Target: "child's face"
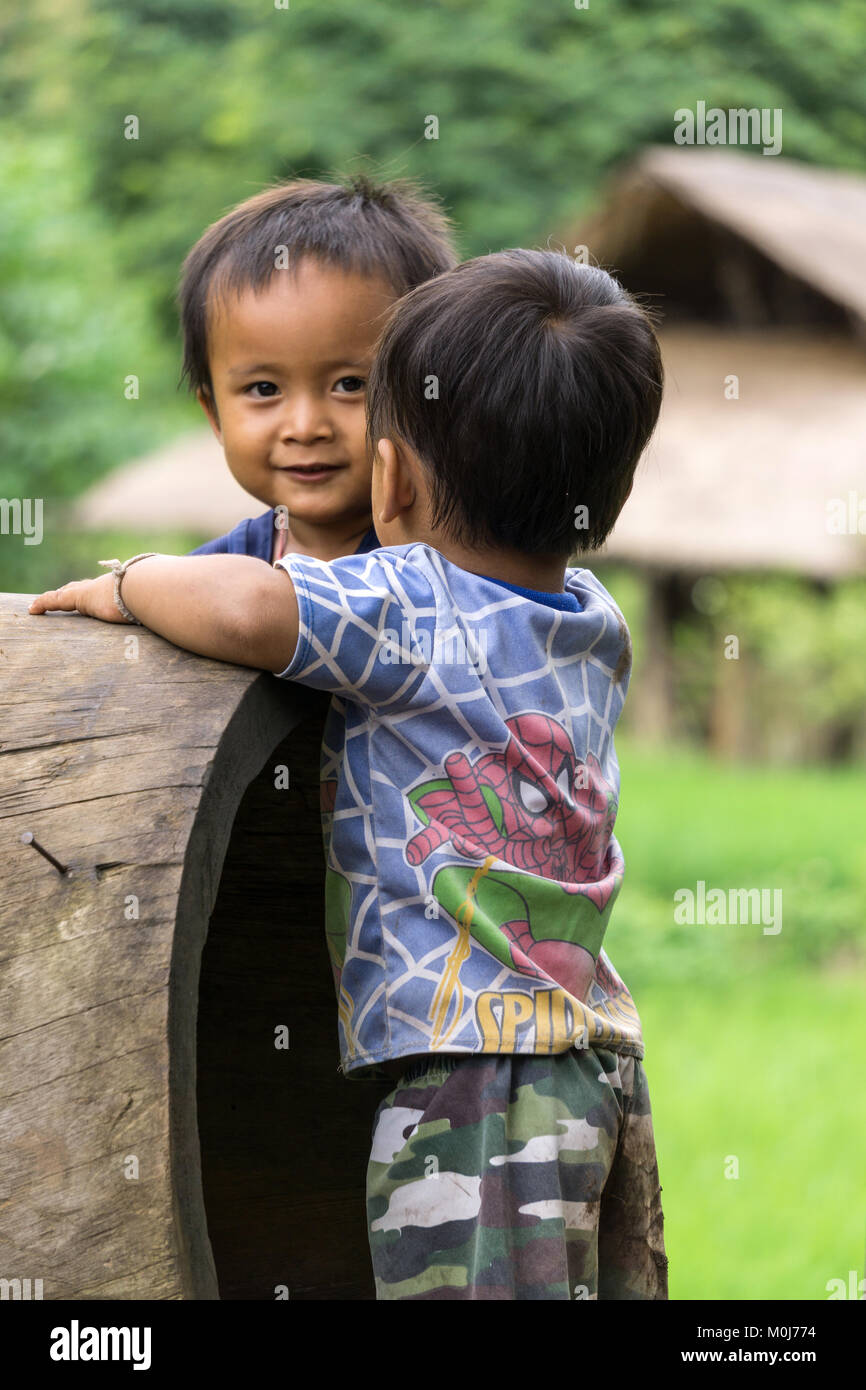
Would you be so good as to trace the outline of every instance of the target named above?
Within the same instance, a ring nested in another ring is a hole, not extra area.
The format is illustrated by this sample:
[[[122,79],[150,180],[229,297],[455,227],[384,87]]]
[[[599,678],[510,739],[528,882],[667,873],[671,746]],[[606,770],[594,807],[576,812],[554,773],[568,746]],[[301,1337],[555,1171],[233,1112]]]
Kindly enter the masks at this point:
[[[223,448],[232,473],[243,488],[269,506],[286,505],[290,515],[313,525],[364,524],[371,512],[371,470],[365,447],[365,388],[381,314],[395,300],[395,291],[386,281],[322,265],[306,258],[294,273],[276,271],[267,287],[258,293],[249,288],[210,305],[208,329],[209,362],[215,401],[198,394]]]

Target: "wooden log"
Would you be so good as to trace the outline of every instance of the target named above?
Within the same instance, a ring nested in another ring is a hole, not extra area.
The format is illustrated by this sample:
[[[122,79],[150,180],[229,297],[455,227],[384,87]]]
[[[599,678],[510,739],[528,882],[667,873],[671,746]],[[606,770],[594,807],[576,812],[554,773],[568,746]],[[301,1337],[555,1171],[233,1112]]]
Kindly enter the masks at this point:
[[[45,1300],[270,1298],[372,1298],[362,1193],[373,1112],[387,1087],[340,1076],[335,1004],[323,928],[323,872],[318,805],[318,748],[327,698],[241,667],[195,657],[146,630],[104,624],[75,614],[28,615],[28,595],[0,594],[0,1240],[0,1279],[41,1280]],[[27,831],[68,870],[64,874],[20,837]],[[285,764],[289,789],[275,787],[274,766]],[[275,1047],[275,1029],[289,1029],[289,1049]]]

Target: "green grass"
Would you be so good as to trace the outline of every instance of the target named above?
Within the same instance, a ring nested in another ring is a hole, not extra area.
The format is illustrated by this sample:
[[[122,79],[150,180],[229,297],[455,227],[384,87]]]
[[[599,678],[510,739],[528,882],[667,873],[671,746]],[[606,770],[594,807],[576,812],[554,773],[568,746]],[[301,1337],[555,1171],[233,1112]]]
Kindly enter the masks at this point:
[[[866,1117],[862,1082],[866,1043],[866,971],[820,975],[804,972],[771,973],[716,992],[667,986],[643,992],[638,1003],[644,1027],[646,1059],[661,1180],[672,1299],[827,1299],[827,1282],[855,1270],[862,1279],[866,1238]],[[732,1155],[738,1160],[739,1177],[727,1179],[724,1173]]]
[[[862,849],[862,770],[725,768],[689,752],[646,753],[618,741],[623,789],[617,832],[626,857],[626,880],[608,931],[605,947],[632,990],[641,1014],[662,1186],[671,1299],[826,1299],[829,1279],[863,1278],[866,1241],[866,1108],[862,1104],[866,1032],[866,887]],[[782,887],[784,928],[777,936],[764,935],[760,925],[676,927],[673,922],[673,891],[701,880],[716,887]],[[739,1162],[739,1178],[724,1177],[730,1155]]]
[[[621,769],[621,802],[615,829],[626,859],[625,880],[605,943],[616,963],[627,960],[635,988],[654,986],[666,979],[713,984],[771,970],[831,962],[866,965],[866,856],[863,852],[863,768],[718,766],[701,753],[675,749],[647,753],[620,739],[617,748]],[[694,890],[699,879],[710,887],[782,890],[782,929],[776,934],[765,933],[760,924],[678,926],[674,921],[674,892],[682,887]]]
[[[862,766],[829,769],[821,766],[760,766],[714,763],[699,752],[676,748],[657,752],[644,750],[618,738],[617,751],[621,767],[622,790],[618,833],[635,842],[628,847],[635,870],[644,881],[666,888],[677,874],[720,878],[731,869],[754,876],[778,865],[785,869],[822,863],[840,879],[849,874],[866,889],[866,860],[861,853],[863,841],[864,773]],[[670,833],[677,833],[676,858],[670,852]]]

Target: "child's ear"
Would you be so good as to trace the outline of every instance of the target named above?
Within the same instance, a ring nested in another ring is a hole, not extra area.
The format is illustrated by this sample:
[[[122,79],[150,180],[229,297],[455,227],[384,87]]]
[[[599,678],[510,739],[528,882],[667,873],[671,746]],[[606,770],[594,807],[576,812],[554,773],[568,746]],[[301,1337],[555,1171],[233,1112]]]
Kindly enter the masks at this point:
[[[197,398],[205,413],[216,437],[222,447],[223,442],[219,419],[214,400],[210,393],[202,387],[196,391]]]
[[[384,438],[377,441],[374,459],[374,469],[378,469],[377,490],[380,517],[386,523],[395,519],[411,507],[415,499],[416,490],[413,476],[402,448],[390,439]]]

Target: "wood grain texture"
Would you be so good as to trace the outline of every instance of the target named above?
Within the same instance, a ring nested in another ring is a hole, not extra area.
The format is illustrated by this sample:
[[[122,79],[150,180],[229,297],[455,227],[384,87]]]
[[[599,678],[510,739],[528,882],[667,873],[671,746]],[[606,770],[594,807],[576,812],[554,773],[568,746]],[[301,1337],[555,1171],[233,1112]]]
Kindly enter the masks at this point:
[[[26,595],[0,596],[0,1278],[42,1278],[46,1300],[272,1298],[275,1282],[306,1296],[370,1297],[357,1231],[365,1236],[357,1172],[351,1181],[318,1166],[319,1073],[353,1095],[328,1123],[354,1132],[354,1152],[366,1154],[372,1091],[337,1074],[336,1013],[321,923],[321,858],[316,763],[323,697],[240,667],[199,658],[142,629],[104,624],[72,614],[28,615]],[[267,1147],[267,1124],[232,1136],[219,1100],[243,1092],[245,1108],[273,1118],[280,1142]],[[200,967],[211,914],[217,904],[211,964],[203,977],[203,1097],[197,1095],[196,1038]],[[273,802],[272,754],[281,744],[283,761],[298,764],[291,802]],[[228,1234],[227,1212],[241,1188],[262,1215],[260,1226]],[[207,1127],[206,1164],[214,1210],[205,1214],[197,1114]],[[357,1233],[349,1255],[322,1263],[315,1250],[344,1242],[344,1222]],[[275,1227],[270,1208],[275,1191],[304,1214]],[[19,837],[27,830],[70,869],[64,876]],[[272,1027],[282,1021],[293,1031],[289,1053],[275,1052]],[[274,1106],[274,1095],[305,1097],[304,1106]],[[298,950],[278,958],[272,950],[289,936]],[[289,898],[270,899],[298,870]],[[285,1244],[262,1245],[268,1224]],[[293,1115],[301,1115],[294,1136],[283,1134]],[[215,1266],[208,1221],[220,1249]]]

